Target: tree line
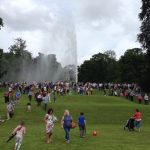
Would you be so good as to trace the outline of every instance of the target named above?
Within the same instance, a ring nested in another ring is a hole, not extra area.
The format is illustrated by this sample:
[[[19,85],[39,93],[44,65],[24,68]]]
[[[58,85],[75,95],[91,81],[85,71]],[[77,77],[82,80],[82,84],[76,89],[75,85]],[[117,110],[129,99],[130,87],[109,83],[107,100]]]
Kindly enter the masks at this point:
[[[141,84],[143,81],[145,77],[146,67],[148,64],[146,58],[146,53],[144,53],[142,49],[138,48],[135,48],[126,50],[123,56],[122,55],[118,61],[115,56],[115,52],[113,50],[109,50],[103,53],[99,53],[94,55],[89,60],[83,61],[85,62],[78,67],[79,75],[79,81],[86,82],[103,82],[101,83],[107,82],[111,82],[130,83],[137,83]]]
[[[143,89],[150,92],[150,1],[148,0],[141,0],[142,4],[141,8],[141,12],[139,14],[139,18],[141,22],[140,32],[137,36],[138,41],[141,43],[142,49],[136,48],[127,50],[123,56],[118,60],[117,60],[109,55],[109,53],[99,53],[95,55],[93,55],[91,59],[87,61],[84,62],[79,68],[79,80],[85,82],[89,80],[93,82],[123,82],[127,82],[129,83],[134,82],[140,84]]]

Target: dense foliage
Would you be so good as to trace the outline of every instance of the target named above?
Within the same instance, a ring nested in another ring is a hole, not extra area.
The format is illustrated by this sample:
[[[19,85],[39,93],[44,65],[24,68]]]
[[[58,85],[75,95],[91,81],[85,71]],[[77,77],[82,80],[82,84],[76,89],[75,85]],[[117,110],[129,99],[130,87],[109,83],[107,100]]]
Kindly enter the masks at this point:
[[[144,73],[145,71],[146,58],[145,53],[141,50],[143,49],[135,48],[134,49],[130,49],[125,52],[123,56],[118,60],[116,60],[115,56],[115,52],[110,50],[103,53],[99,53],[95,55],[94,54],[90,60],[83,61],[85,62],[78,68],[79,74],[79,81],[86,82],[116,82],[137,83],[142,84],[143,79],[145,75]]]
[[[138,34],[138,38],[139,42],[143,45],[142,46],[146,51],[146,57],[147,65],[144,67],[146,67],[145,71],[144,75],[145,74],[144,78],[143,79],[143,83],[142,81],[143,87],[144,87],[150,91],[150,83],[149,85],[150,81],[150,1],[148,0],[142,0],[142,4],[141,11],[139,15],[139,17],[142,23],[140,29],[141,31],[139,35]]]

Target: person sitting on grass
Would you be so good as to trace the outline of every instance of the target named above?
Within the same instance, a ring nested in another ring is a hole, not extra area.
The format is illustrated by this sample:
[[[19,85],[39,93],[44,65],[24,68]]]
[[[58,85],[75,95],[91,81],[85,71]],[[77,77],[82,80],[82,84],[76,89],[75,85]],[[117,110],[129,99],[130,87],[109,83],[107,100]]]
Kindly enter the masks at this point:
[[[86,121],[84,115],[84,114],[85,113],[81,112],[79,117],[78,119],[78,123],[80,134],[80,136],[82,139],[85,135],[86,129]]]
[[[26,132],[26,127],[24,126],[24,122],[22,122],[13,130],[13,134],[17,135],[16,136],[16,141],[15,145],[14,150],[19,150],[21,146],[23,138],[23,136]]]

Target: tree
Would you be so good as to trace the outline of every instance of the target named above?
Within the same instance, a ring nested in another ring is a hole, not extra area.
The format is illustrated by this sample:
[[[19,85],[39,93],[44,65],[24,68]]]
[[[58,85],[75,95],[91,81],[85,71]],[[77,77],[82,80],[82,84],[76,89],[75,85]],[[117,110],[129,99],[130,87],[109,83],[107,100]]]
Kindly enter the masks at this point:
[[[0,31],[3,26],[3,20],[4,19],[0,18]]]
[[[109,55],[104,53],[99,53],[94,55],[93,55],[91,59],[89,60],[84,61],[84,62],[79,68],[78,66],[79,77],[79,81],[86,82],[109,82],[116,81],[117,78],[118,80],[118,70],[117,65],[118,67],[116,60]]]
[[[119,61],[121,74],[121,81],[123,82],[134,83],[132,82],[137,83],[141,83],[144,73],[145,69],[145,55],[142,50],[143,49],[135,48],[134,49],[130,49],[126,51],[124,55],[122,56],[121,57]]]
[[[15,44],[11,45],[9,48],[10,52],[16,55],[17,56],[23,56],[26,52],[26,41],[22,40],[21,38],[17,38],[16,40],[15,38]]]
[[[142,4],[141,11],[139,14],[139,19],[140,19],[142,23],[140,29],[141,33],[139,35],[138,33],[138,38],[139,42],[143,45],[142,46],[146,51],[147,66],[145,63],[146,69],[145,74],[143,82],[144,87],[146,87],[146,90],[150,91],[150,77],[149,79],[150,73],[150,1],[148,0],[142,0]]]
[[[103,53],[106,54],[109,58],[114,59],[116,59],[116,54],[114,50],[108,50]]]

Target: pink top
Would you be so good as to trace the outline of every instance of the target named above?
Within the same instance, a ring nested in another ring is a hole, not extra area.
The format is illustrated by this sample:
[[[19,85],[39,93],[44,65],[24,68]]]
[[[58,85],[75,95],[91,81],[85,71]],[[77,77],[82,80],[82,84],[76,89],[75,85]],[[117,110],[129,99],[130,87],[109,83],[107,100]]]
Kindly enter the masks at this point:
[[[18,125],[14,130],[13,132],[16,133],[16,136],[23,137],[23,136],[26,132],[26,128],[24,126]]]
[[[139,112],[135,112],[134,117],[134,118],[136,121],[140,121],[141,119],[141,113]]]

